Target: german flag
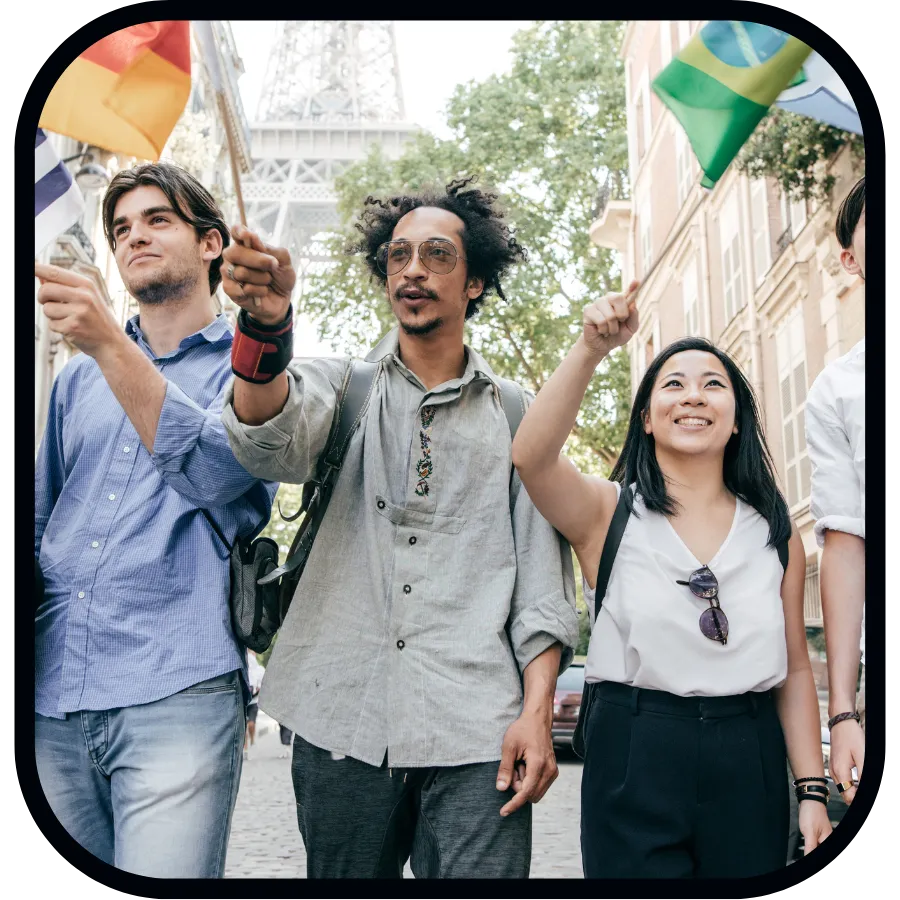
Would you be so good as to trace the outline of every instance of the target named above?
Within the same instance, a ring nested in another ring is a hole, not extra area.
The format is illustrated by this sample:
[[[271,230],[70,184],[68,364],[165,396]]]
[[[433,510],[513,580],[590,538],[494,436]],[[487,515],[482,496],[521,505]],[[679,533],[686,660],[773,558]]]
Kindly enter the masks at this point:
[[[44,106],[40,120],[41,127],[98,147],[147,160],[157,160],[189,97],[191,81],[189,21],[162,21],[138,24],[114,33],[95,43],[71,63],[54,86]]]

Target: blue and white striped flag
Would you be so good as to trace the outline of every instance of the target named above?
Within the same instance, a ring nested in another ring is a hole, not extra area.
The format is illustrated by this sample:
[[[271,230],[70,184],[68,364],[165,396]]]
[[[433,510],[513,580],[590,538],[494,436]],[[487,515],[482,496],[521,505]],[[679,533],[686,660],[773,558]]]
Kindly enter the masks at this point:
[[[51,241],[79,220],[84,212],[84,203],[82,195],[65,164],[60,160],[43,130],[38,128],[35,147],[35,257],[39,254]]]

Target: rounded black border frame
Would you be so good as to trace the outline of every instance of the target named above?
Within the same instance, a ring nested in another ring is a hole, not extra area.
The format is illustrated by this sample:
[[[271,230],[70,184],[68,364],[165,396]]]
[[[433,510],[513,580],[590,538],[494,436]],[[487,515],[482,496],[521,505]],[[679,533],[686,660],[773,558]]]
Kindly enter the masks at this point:
[[[828,865],[854,839],[873,804],[883,776],[885,743],[885,496],[877,491],[868,498],[868,520],[876,523],[867,540],[867,617],[872,626],[867,633],[867,667],[880,674],[874,677],[867,672],[867,736],[867,766],[855,800],[832,836],[807,857],[774,872],[748,879],[672,880],[635,879],[602,881],[602,893],[607,896],[712,898],[761,896],[794,886]],[[16,295],[26,296],[33,291],[31,206],[33,182],[25,189],[24,173],[32,170],[35,131],[43,104],[53,85],[71,61],[100,38],[132,24],[160,20],[169,12],[175,20],[208,19],[209,6],[158,0],[128,6],[96,17],[64,41],[42,66],[26,94],[16,127],[14,217],[18,239],[14,253]],[[306,894],[303,879],[225,879],[219,880],[157,879],[127,873],[104,863],[82,848],[62,827],[49,808],[37,777],[34,753],[33,715],[28,715],[29,727],[21,715],[15,734],[16,768],[25,803],[39,828],[62,857],[93,880],[124,893],[149,897],[246,897],[249,891],[259,896],[292,897]],[[794,13],[765,4],[740,0],[689,0],[683,6],[700,19],[719,19],[728,10],[738,19],[772,25],[805,41],[829,61],[852,93],[865,128],[866,172],[885,185],[885,138],[880,114],[870,87],[854,61],[835,40],[817,26]],[[866,288],[866,312],[870,292],[885,298],[885,190],[867,195],[867,218],[874,221],[873,234],[868,236],[870,264]],[[26,412],[33,402],[33,377],[15,381],[15,471],[17,482],[23,484],[29,465],[33,475],[34,451],[30,428],[25,428]],[[885,408],[885,327],[866,336],[872,350],[866,370],[866,407],[879,412]],[[572,892],[573,879],[540,879],[514,883],[504,892],[498,882],[491,882],[493,896],[546,896],[548,883]],[[33,592],[32,569],[26,556],[26,532],[17,528],[14,546],[16,596],[28,596]],[[357,896],[380,895],[385,887],[361,881],[342,881],[325,891],[325,882],[315,881],[310,893],[349,896],[351,883]],[[874,439],[867,442],[867,455],[872,456],[881,483],[885,472],[885,427],[883,415],[873,417]],[[15,617],[15,647],[34,647],[33,620],[17,605]],[[34,709],[34,680],[18,679],[15,686],[16,709]],[[16,491],[15,522],[34,518],[34,495]],[[431,896],[458,897],[462,884],[431,882],[426,892]],[[17,349],[34,340],[25,330],[30,318],[19,314],[14,324]],[[471,20],[506,18],[487,15],[483,4],[464,4],[454,10],[462,20],[471,8],[476,14]],[[421,18],[421,9],[407,2],[399,19]],[[394,882],[391,889],[397,896],[416,895],[416,887],[398,888]],[[637,3],[651,14],[640,18],[651,22],[656,2]],[[367,11],[353,3],[345,12],[359,11],[363,20]],[[258,20],[265,17],[241,16],[238,20]]]

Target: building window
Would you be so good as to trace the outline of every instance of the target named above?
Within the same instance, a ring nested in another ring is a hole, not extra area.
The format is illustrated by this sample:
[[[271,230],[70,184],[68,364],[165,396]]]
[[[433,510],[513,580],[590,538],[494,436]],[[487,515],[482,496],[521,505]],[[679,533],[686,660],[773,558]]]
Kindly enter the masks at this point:
[[[693,179],[692,164],[692,149],[683,128],[679,124],[675,124],[677,203],[679,207],[683,205],[690,191]]]
[[[637,159],[639,163],[645,155],[647,135],[645,133],[644,111],[645,105],[645,100],[642,87],[638,93],[635,103],[635,121],[637,152]]]
[[[753,232],[753,242],[755,277],[757,285],[762,282],[771,265],[771,241],[769,229],[769,217],[767,193],[767,184],[765,179],[757,179],[751,182],[751,216]]]
[[[817,557],[814,555],[807,558],[804,587],[804,619],[807,625],[822,625],[822,613],[819,580],[819,569]]]
[[[660,52],[661,68],[665,68],[671,60],[673,54],[671,21],[664,20],[659,22],[660,32]]]
[[[807,211],[805,198],[790,201],[790,220],[792,237],[796,239],[801,232],[807,221]]]
[[[695,258],[691,258],[684,272],[682,280],[683,300],[684,308],[685,334],[689,336],[700,336],[700,329],[699,313],[700,309],[698,290],[697,268]]]
[[[653,337],[646,341],[644,349],[644,356],[642,368],[642,376],[652,362],[655,355]]]
[[[788,317],[778,331],[776,337],[776,347],[779,377],[779,390],[782,414],[783,444],[785,467],[785,479],[788,505],[792,509],[809,497],[810,467],[805,436],[805,403],[808,391],[804,328],[802,312],[799,306]]]
[[[646,202],[641,206],[639,225],[641,265],[641,277],[646,278],[652,264],[652,239],[650,209],[650,204]]]
[[[726,319],[729,323],[746,304],[746,297],[744,287],[744,277],[742,268],[738,208],[736,192],[732,191],[723,206],[720,216],[720,232],[722,252],[722,273]]]

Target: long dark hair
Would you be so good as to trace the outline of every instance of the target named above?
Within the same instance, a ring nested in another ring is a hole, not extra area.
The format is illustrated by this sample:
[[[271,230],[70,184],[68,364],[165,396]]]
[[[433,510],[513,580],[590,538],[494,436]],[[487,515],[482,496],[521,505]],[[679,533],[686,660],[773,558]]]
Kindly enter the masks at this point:
[[[702,351],[714,355],[724,366],[735,393],[735,421],[739,433],[732,435],[725,448],[723,466],[723,480],[727,489],[756,510],[769,524],[769,546],[776,546],[791,536],[791,521],[787,505],[777,486],[774,466],[761,424],[758,404],[753,389],[742,372],[729,356],[706,339],[687,337],[670,344],[659,353],[646,370],[635,396],[624,446],[611,474],[611,479],[625,486],[634,483],[647,509],[668,515],[677,513],[677,503],[668,493],[664,477],[656,458],[654,437],[644,431],[645,417],[648,413],[652,390],[660,371],[667,360],[676,354],[687,351]],[[632,508],[631,492],[626,492],[626,503]]]
[[[116,205],[121,196],[141,186],[154,186],[160,188],[179,217],[195,229],[198,239],[211,230],[218,230],[222,237],[223,250],[230,245],[230,233],[220,208],[210,193],[200,182],[184,169],[171,163],[161,162],[144,164],[119,171],[112,180],[103,199],[103,222],[105,235],[111,249],[115,252],[116,242],[112,226]],[[222,280],[220,270],[224,258],[221,254],[210,262],[209,273],[210,295],[214,294]]]

